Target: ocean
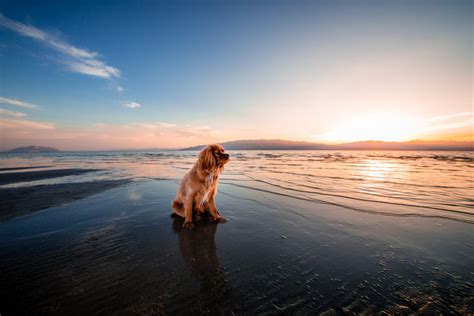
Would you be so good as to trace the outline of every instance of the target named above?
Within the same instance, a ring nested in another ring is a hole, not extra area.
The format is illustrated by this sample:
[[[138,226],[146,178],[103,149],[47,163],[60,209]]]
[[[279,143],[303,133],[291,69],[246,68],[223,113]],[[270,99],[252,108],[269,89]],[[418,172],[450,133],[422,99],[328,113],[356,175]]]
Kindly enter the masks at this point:
[[[402,151],[230,151],[231,159],[221,177],[221,182],[258,191],[269,192],[304,200],[337,205],[358,211],[393,216],[444,218],[474,223],[474,152]],[[0,168],[36,166],[35,171],[53,169],[78,168],[98,169],[98,171],[69,176],[1,185],[0,188],[98,180],[132,179],[137,180],[178,180],[195,163],[198,152],[190,151],[116,152],[71,152],[28,154],[0,154]]]

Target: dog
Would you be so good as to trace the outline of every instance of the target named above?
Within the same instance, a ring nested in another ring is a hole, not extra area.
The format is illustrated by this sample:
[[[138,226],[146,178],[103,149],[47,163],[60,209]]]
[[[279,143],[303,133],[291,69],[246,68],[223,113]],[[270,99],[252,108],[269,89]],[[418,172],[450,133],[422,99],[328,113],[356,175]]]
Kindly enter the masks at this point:
[[[175,198],[172,203],[173,212],[172,216],[179,216],[184,218],[183,228],[193,228],[193,214],[197,219],[208,211],[214,222],[225,222],[217,209],[215,199],[219,177],[224,168],[224,166],[230,159],[229,154],[226,153],[223,147],[217,144],[213,144],[205,147],[200,153],[197,161],[191,170],[185,175],[181,181]]]

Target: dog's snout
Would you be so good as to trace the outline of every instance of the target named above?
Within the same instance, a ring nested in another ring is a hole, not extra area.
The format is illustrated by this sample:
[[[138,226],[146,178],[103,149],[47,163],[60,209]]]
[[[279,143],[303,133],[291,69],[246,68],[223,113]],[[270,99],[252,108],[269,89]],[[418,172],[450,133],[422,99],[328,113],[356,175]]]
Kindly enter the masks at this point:
[[[229,154],[223,154],[223,156],[225,159],[229,159],[230,155],[229,157]]]

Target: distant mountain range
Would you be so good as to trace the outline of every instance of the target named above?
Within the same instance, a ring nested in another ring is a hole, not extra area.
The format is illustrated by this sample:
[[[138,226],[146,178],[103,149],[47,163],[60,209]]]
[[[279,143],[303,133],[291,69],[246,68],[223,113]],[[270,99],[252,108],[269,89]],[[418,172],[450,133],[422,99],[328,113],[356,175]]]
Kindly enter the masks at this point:
[[[6,152],[11,153],[35,153],[54,152],[59,152],[59,150],[55,148],[50,147],[36,146],[35,146],[31,145],[33,146],[21,147],[15,148]]]
[[[226,150],[421,150],[434,151],[438,150],[455,151],[474,151],[474,141],[467,142],[445,141],[428,141],[416,140],[405,142],[364,141],[348,143],[336,144],[332,145],[302,141],[293,141],[277,139],[261,139],[257,140],[239,140],[220,143]],[[57,152],[61,151],[53,147],[35,146],[31,146],[15,148],[5,152],[12,153],[36,153]],[[133,149],[111,150],[112,151],[147,151],[178,150],[174,149],[146,148],[148,149]],[[178,149],[182,151],[191,151],[200,150],[206,145],[200,145],[191,147]]]
[[[437,141],[428,141],[416,140],[405,142],[364,141],[332,145],[326,144],[316,143],[301,141],[292,141],[276,139],[261,139],[259,140],[239,140],[221,143],[224,148],[228,150],[437,150],[460,151],[470,151],[474,150],[474,142]],[[180,150],[201,150],[206,145],[199,145],[197,146],[185,148]]]

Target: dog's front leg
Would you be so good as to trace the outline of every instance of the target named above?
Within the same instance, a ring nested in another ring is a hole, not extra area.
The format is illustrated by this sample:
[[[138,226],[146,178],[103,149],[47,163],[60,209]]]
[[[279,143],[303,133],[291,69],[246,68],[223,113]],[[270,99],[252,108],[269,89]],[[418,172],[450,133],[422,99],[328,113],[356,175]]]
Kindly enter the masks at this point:
[[[186,228],[191,229],[194,227],[192,215],[193,211],[193,201],[192,196],[189,196],[186,200],[184,207],[185,215],[185,220],[183,224],[183,228]]]
[[[217,209],[215,201],[215,197],[217,192],[217,190],[214,190],[211,195],[209,201],[209,209],[214,222],[219,222],[224,223],[227,221],[223,218],[222,218],[218,210]]]

